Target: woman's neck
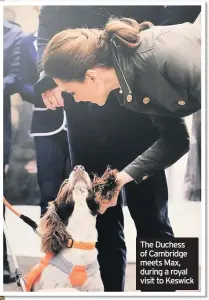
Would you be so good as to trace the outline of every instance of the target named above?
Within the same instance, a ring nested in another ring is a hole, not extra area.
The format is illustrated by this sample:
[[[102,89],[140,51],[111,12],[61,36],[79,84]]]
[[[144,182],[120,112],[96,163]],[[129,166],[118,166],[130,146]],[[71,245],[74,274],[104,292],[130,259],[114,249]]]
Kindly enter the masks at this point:
[[[110,93],[113,90],[120,88],[120,85],[114,68],[102,67],[100,67],[99,73],[102,80],[109,91]]]
[[[112,68],[108,70],[107,79],[107,86],[108,84],[111,91],[116,89],[120,88],[120,84],[119,83],[118,78],[117,76],[114,68]]]

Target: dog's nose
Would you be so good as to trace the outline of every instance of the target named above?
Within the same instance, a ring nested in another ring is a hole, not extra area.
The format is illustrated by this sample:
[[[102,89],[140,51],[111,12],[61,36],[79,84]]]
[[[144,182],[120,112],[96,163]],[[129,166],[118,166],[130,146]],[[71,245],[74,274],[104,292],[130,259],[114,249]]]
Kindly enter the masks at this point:
[[[85,170],[84,166],[80,165],[78,165],[74,167],[74,171],[81,170],[85,171]]]

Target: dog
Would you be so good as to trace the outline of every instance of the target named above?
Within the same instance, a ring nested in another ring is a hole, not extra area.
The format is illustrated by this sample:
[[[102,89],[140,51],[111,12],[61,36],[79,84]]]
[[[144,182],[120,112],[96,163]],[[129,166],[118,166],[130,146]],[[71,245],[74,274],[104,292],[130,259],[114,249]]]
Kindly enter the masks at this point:
[[[87,292],[90,291],[104,291],[103,284],[101,278],[99,264],[97,258],[98,253],[95,245],[97,240],[96,219],[99,209],[99,204],[96,200],[92,187],[92,183],[88,174],[83,166],[79,165],[74,168],[68,179],[63,182],[57,197],[54,201],[50,203],[46,213],[42,218],[38,230],[41,236],[41,243],[42,251],[46,254],[42,259],[40,263],[34,267],[28,275],[26,281],[27,291],[40,291],[56,289],[62,290]]]

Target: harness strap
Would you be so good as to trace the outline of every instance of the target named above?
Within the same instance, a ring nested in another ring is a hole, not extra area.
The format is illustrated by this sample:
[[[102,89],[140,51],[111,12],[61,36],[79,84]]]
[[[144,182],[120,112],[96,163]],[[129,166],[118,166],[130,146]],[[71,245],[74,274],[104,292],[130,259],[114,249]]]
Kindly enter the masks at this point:
[[[61,254],[57,254],[57,255],[52,257],[48,263],[56,267],[62,271],[66,274],[69,275],[72,271],[75,266],[69,261]],[[85,267],[88,276],[94,275],[93,274],[97,268],[99,262],[95,261],[93,263],[89,264],[88,263]]]
[[[51,253],[47,253],[41,260],[39,264],[35,265],[32,269],[26,276],[26,291],[30,292],[33,286],[40,278],[41,274],[45,267],[51,264],[59,269],[69,276],[72,285],[77,286],[83,285],[87,278],[89,276],[93,275],[98,266],[98,262],[96,261],[91,264],[84,266],[75,266],[70,262],[63,257],[63,255],[59,254],[55,256]],[[96,243],[94,242],[82,242],[74,241],[73,239],[69,239],[67,247],[70,248],[74,248],[84,250],[94,250]]]
[[[26,276],[25,280],[26,284],[26,292],[30,292],[33,286],[40,278],[41,274],[45,267],[49,265],[51,258],[52,260],[53,254],[49,253],[47,253],[41,260],[39,264],[35,265],[32,269]]]
[[[92,263],[85,266],[75,265],[74,265],[69,261],[61,254],[59,254],[51,258],[49,264],[50,264],[56,267],[70,277],[69,278],[69,279],[73,287],[74,286],[80,286],[84,284],[88,277],[92,276],[94,274],[98,267],[98,263],[99,262],[95,261]]]
[[[93,250],[95,247],[96,243],[94,242],[84,242],[74,241],[73,239],[69,239],[68,242],[67,248],[75,248],[83,250]]]

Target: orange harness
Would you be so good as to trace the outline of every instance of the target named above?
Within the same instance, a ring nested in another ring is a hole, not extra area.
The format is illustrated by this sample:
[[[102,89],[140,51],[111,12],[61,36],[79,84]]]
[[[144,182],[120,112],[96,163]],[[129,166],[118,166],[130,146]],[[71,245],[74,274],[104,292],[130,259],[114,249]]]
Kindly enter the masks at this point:
[[[55,258],[54,254],[50,253],[46,253],[45,255],[38,264],[33,267],[32,269],[27,275],[25,279],[26,283],[26,291],[29,292],[31,291],[35,283],[39,280],[44,269],[49,265],[54,256]],[[72,270],[68,276],[72,286],[82,286],[85,282],[88,276],[86,266],[75,265]],[[85,250],[93,250],[95,247],[95,243],[90,243],[80,242],[74,241],[70,239],[68,243],[67,248],[73,248]]]

